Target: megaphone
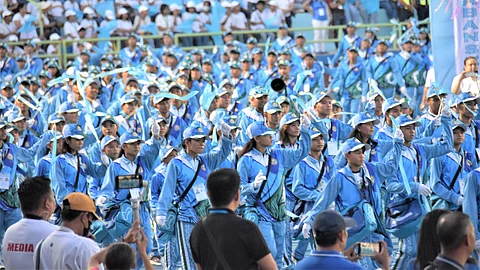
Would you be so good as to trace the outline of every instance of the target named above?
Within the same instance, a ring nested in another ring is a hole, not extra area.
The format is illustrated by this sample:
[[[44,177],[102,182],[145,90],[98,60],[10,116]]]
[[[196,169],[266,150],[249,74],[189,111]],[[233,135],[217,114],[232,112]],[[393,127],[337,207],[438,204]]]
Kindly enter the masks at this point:
[[[283,79],[281,78],[277,78],[271,81],[271,87],[274,91],[278,92],[282,92],[286,87],[286,85]]]

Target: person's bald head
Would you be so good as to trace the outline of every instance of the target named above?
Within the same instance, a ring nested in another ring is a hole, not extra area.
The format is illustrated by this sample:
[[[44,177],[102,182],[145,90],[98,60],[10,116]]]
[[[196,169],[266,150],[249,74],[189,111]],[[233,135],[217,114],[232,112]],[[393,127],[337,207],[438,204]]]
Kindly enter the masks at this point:
[[[473,245],[473,249],[475,245],[475,235],[472,223],[469,216],[463,213],[459,212],[451,212],[440,217],[439,221],[436,228],[437,235],[439,239],[441,245],[442,251],[449,251],[456,250],[463,247],[467,247]]]

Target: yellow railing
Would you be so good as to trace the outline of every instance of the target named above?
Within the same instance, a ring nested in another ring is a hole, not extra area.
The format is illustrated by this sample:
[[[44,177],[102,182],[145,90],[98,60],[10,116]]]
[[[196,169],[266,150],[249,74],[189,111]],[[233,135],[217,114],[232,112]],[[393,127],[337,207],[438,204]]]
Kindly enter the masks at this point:
[[[106,54],[114,54],[120,52],[122,41],[127,41],[128,37],[111,37],[109,38],[94,38],[78,40],[45,41],[43,41],[38,44],[61,44],[57,54],[53,55],[40,55],[41,58],[58,58],[62,67],[64,67],[68,60],[74,59],[78,55],[73,53],[67,53],[67,47],[71,47],[75,42],[89,42],[93,44],[97,44],[102,41],[107,41],[112,42],[114,48],[113,51],[107,51]],[[316,28],[311,27],[295,28],[290,28],[289,32],[303,32],[305,35],[305,32],[317,30],[338,30],[340,33],[336,39],[314,40],[308,40],[306,44],[339,42],[343,35],[341,30],[345,28],[345,25],[339,25]],[[398,38],[402,33],[402,26],[406,25],[406,23],[401,23],[400,25],[396,25],[389,23],[380,23],[378,24],[365,24],[357,26],[359,33],[363,33],[363,29],[370,27],[385,28],[383,27],[391,28],[390,32],[395,31]],[[222,36],[224,32],[208,32],[204,33],[175,33],[174,40],[175,45],[180,45],[180,38],[206,36]],[[249,35],[265,33],[278,33],[278,30],[274,29],[266,29],[264,30],[256,30],[234,31],[231,33],[236,34],[244,34]],[[214,44],[207,46],[183,47],[181,48],[185,51],[189,51],[193,49],[199,49],[210,50],[214,48]],[[162,37],[150,35],[148,36],[143,36],[143,40],[154,39],[159,39]],[[23,44],[22,42],[16,42],[14,43],[7,43],[9,46]],[[378,36],[379,39],[389,39],[391,36]],[[260,43],[258,47],[264,47],[265,43]],[[396,43],[394,43],[393,50],[398,48]]]

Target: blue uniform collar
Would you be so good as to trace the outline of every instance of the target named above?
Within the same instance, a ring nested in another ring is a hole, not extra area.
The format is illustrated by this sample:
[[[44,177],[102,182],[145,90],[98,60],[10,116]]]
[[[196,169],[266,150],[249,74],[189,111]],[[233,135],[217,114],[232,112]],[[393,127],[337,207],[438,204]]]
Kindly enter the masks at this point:
[[[251,151],[253,155],[261,156],[263,157],[267,155],[270,155],[271,153],[271,149],[269,148],[268,147],[265,153],[266,154],[263,154],[260,152],[255,148],[254,147]]]
[[[211,208],[207,211],[209,211],[209,214],[231,214],[236,215],[236,213],[231,210],[227,208]]]
[[[313,256],[328,257],[338,257],[345,258],[345,257],[341,252],[335,251],[324,251],[314,250],[311,255]]]
[[[133,162],[128,159],[123,155],[120,159],[120,162],[125,165],[127,165]],[[134,159],[133,163],[138,163],[138,156]]]

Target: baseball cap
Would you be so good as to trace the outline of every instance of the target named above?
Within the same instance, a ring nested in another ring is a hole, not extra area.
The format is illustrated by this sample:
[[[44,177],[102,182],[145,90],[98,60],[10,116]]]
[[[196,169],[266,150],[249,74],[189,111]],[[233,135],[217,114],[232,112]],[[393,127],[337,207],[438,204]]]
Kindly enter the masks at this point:
[[[1,120],[0,121],[0,129],[6,127],[7,125],[7,123]]]
[[[131,81],[137,82],[138,85],[138,81],[135,77],[131,76],[127,78],[125,85],[127,85],[131,82],[133,82]]]
[[[414,124],[417,127],[421,126],[421,123],[417,120],[412,119],[411,116],[404,114],[401,115],[396,118],[397,125],[400,127],[407,126]]]
[[[251,124],[247,129],[252,138],[257,136],[274,135],[276,132],[267,127],[263,122],[258,121]]]
[[[464,92],[462,92],[458,97],[459,103],[462,102],[476,101],[477,104],[480,103],[480,98],[472,93]]]
[[[364,148],[366,150],[370,149],[371,148],[369,144],[364,144],[361,142],[356,138],[351,138],[347,140],[346,140],[341,147],[341,150],[343,154],[346,154],[356,150]]]
[[[111,136],[113,135],[107,135],[109,136],[104,136],[104,137],[101,141],[101,149],[103,149],[109,144],[114,141],[117,141],[120,145],[120,142],[117,137]]]
[[[354,128],[360,124],[368,123],[369,122],[373,122],[375,126],[376,125],[379,124],[380,121],[379,120],[374,118],[367,112],[362,112],[357,114],[352,118],[351,123],[351,124]]]
[[[290,104],[290,102],[291,102],[289,98],[284,96],[279,96],[276,100],[277,103],[281,105],[281,104],[285,103]]]
[[[246,43],[249,44],[253,43],[256,44],[258,43],[258,40],[254,37],[250,37],[248,38]]]
[[[77,107],[75,103],[71,102],[65,102],[60,105],[59,110],[60,113],[75,113],[80,111],[78,107]]]
[[[240,65],[238,61],[234,61],[232,62],[231,62],[229,66],[230,68],[241,69]]]
[[[133,143],[138,141],[142,142],[141,138],[140,137],[135,131],[130,130],[128,131],[127,131],[121,135],[120,140],[121,145],[126,144],[128,144]]]
[[[277,102],[273,101],[269,101],[264,107],[264,113],[273,114],[278,112],[282,112],[280,105]]]
[[[446,90],[440,85],[434,82],[432,82],[427,92],[427,98],[433,97],[433,96],[437,95],[439,96],[443,94],[447,95],[450,93]]]
[[[14,110],[9,113],[7,118],[9,123],[14,123],[25,119],[25,118],[22,113],[17,110]]]
[[[65,121],[64,117],[60,114],[53,114],[48,117],[48,124],[55,124],[63,121],[64,123]]]
[[[167,145],[163,150],[160,155],[161,159],[162,160],[166,158],[171,152],[175,150],[178,154],[181,150],[181,148],[177,147],[172,147],[174,146]]]
[[[184,130],[183,135],[184,139],[190,139],[188,138],[197,139],[206,137],[205,131],[203,129],[200,124],[201,123],[195,122],[193,122],[189,127]]]
[[[62,209],[74,210],[77,211],[88,212],[92,214],[96,219],[100,221],[102,220],[96,213],[96,208],[93,199],[92,199],[87,195],[83,193],[79,192],[73,192],[66,196],[63,201],[62,205]]]
[[[120,100],[120,104],[122,105],[133,102],[137,100],[134,96],[130,94],[127,94],[123,96]]]
[[[468,128],[467,125],[457,120],[454,120],[453,123],[452,130],[455,130],[456,128],[460,128],[464,130],[464,132],[466,132]]]
[[[286,114],[281,118],[281,119],[279,124],[281,128],[282,126],[290,124],[296,121],[300,121],[300,118],[295,114],[290,112]]]
[[[355,27],[355,29],[357,25],[356,22],[352,21],[349,21],[346,26],[349,27]]]
[[[77,139],[84,139],[85,137],[82,131],[82,127],[80,125],[74,124],[68,124],[64,126],[63,131],[63,138],[67,138],[71,137]]]
[[[249,96],[253,96],[255,98],[259,98],[264,96],[268,96],[269,95],[268,90],[263,87],[259,86],[252,88],[249,93]]]
[[[326,97],[328,96],[329,97],[333,100],[334,98],[331,92],[320,92],[316,94],[316,100],[315,104],[319,103],[322,100]]]
[[[311,139],[315,139],[317,137],[323,135],[321,136],[325,135],[316,128],[314,127],[309,130],[309,134]]]
[[[109,121],[113,123],[114,124],[118,125],[116,120],[115,119],[112,115],[108,115],[108,114],[104,116],[101,121],[100,125],[102,125],[106,122]]]
[[[401,106],[403,108],[407,108],[408,106],[408,104],[400,102],[400,101],[392,97],[385,100],[382,105],[382,111],[384,115],[388,110],[393,108],[397,106]]]
[[[282,60],[278,61],[278,66],[291,66],[291,65],[290,61],[289,61],[285,59],[280,59]]]
[[[355,220],[351,218],[346,218],[342,216],[337,212],[332,210],[326,210],[319,213],[315,218],[313,224],[313,229],[316,234],[337,233],[347,228],[351,228],[356,226]]]

